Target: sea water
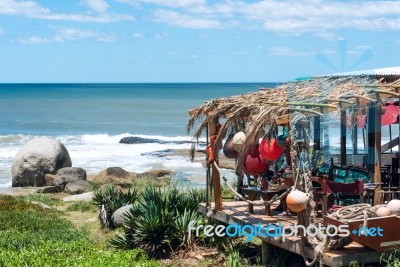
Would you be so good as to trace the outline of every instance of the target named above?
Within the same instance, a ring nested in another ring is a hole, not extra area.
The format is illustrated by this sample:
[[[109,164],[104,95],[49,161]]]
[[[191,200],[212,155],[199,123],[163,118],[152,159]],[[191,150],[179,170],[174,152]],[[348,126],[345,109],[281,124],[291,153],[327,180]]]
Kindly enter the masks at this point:
[[[188,157],[158,153],[158,151],[167,151],[190,148],[191,135],[186,132],[186,124],[188,120],[188,109],[194,108],[213,98],[237,95],[257,90],[262,87],[275,87],[277,83],[221,83],[161,84],[0,84],[0,187],[10,187],[12,160],[22,146],[34,137],[48,137],[63,142],[70,154],[73,165],[84,168],[88,174],[95,174],[108,167],[117,166],[133,172],[143,172],[153,169],[170,169],[176,171],[176,176],[184,180],[187,176],[204,175],[204,169],[200,163],[191,163]],[[119,144],[120,139],[129,136],[144,137],[144,143],[130,144]]]

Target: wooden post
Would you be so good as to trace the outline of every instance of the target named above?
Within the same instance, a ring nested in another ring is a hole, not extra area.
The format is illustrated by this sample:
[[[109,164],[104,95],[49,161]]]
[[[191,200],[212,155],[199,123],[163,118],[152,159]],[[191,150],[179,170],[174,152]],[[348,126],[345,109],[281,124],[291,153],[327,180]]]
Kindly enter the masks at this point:
[[[213,163],[212,168],[212,182],[214,187],[214,191],[215,209],[218,210],[222,210],[222,196],[221,191],[220,174],[217,168],[216,168]],[[209,123],[209,131],[210,137],[217,134],[217,126],[218,122],[214,121]],[[219,166],[218,153],[214,153],[214,162]],[[218,149],[217,147],[214,149]]]
[[[262,266],[267,266],[269,258],[272,252],[272,245],[267,242],[263,240],[262,241]]]
[[[375,127],[376,113],[374,103],[370,103],[368,106],[367,113],[367,153],[366,157],[367,161],[366,163],[368,171],[374,173],[374,162],[375,155],[374,157],[375,151],[374,152],[375,144]]]
[[[378,100],[375,104],[375,138],[374,147],[375,155],[374,153],[375,158],[374,163],[374,182],[377,183],[381,183],[381,126],[381,106]],[[381,203],[381,195],[379,194],[375,194],[374,201],[374,205],[382,204]],[[381,185],[379,185],[376,190],[376,192],[380,191],[381,189]]]
[[[341,146],[340,152],[341,150],[340,162],[341,166],[343,166],[347,165],[346,153],[346,110],[342,110],[340,113],[340,136],[341,134],[340,141],[340,148]]]

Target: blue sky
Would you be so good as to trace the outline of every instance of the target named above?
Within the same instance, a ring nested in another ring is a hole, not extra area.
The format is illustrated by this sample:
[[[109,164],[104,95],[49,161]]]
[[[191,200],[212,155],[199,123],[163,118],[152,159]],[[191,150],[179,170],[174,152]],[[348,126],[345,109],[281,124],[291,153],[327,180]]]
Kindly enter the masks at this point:
[[[387,67],[400,65],[400,1],[339,1],[305,0],[295,1],[277,0],[255,1],[159,0],[41,0],[34,1],[0,0],[0,82],[248,82],[287,81],[297,77],[355,70]]]

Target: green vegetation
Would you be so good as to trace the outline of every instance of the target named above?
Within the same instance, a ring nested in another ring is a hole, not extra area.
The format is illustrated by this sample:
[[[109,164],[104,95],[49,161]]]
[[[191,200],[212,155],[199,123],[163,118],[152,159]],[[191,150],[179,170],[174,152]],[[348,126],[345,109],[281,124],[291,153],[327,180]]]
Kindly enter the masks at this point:
[[[70,204],[66,209],[66,211],[82,211],[80,212],[95,211],[96,209],[96,208],[92,203],[84,202],[77,202]]]
[[[138,197],[138,192],[135,190],[130,190],[126,193],[120,190],[116,189],[110,184],[104,191],[102,190],[95,191],[95,195],[93,200],[95,205],[99,206],[100,212],[99,218],[102,226],[106,228],[110,228],[110,229],[114,228],[111,218],[112,214],[119,208],[129,204],[133,204]]]
[[[39,202],[49,206],[54,206],[60,204],[61,202],[60,200],[52,199],[47,196],[49,195],[43,194],[27,194],[29,195],[25,195],[16,197],[18,199],[23,200],[27,202]]]
[[[396,249],[397,250],[390,250],[383,253],[380,258],[380,263],[388,267],[400,267],[400,250]]]
[[[45,209],[38,205],[32,204],[20,198],[16,198],[8,196],[0,196],[0,266],[116,266],[160,266],[160,263],[152,260],[148,260],[145,254],[141,250],[137,249],[129,251],[118,251],[102,249],[96,246],[85,232],[75,229],[70,221],[59,218],[59,212],[53,209]]]
[[[109,242],[116,247],[124,249],[138,247],[147,252],[149,256],[159,258],[168,257],[173,252],[179,249],[189,249],[194,243],[194,237],[188,237],[188,226],[190,221],[200,222],[202,218],[197,211],[197,207],[198,203],[204,201],[204,192],[197,190],[193,190],[183,193],[175,188],[163,188],[149,187],[144,189],[137,201],[134,203],[132,208],[125,218],[125,230],[123,234],[119,234]]]

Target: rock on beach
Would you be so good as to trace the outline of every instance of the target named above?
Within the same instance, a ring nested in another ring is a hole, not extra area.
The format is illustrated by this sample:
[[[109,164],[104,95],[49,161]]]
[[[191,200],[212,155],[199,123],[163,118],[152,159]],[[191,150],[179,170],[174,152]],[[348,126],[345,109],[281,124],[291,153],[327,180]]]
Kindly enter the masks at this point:
[[[63,144],[50,138],[34,138],[26,143],[20,150],[14,158],[12,165],[12,187],[37,186],[42,186],[46,185],[45,176],[47,174],[55,174],[59,169],[72,166],[71,158],[67,150]]]

